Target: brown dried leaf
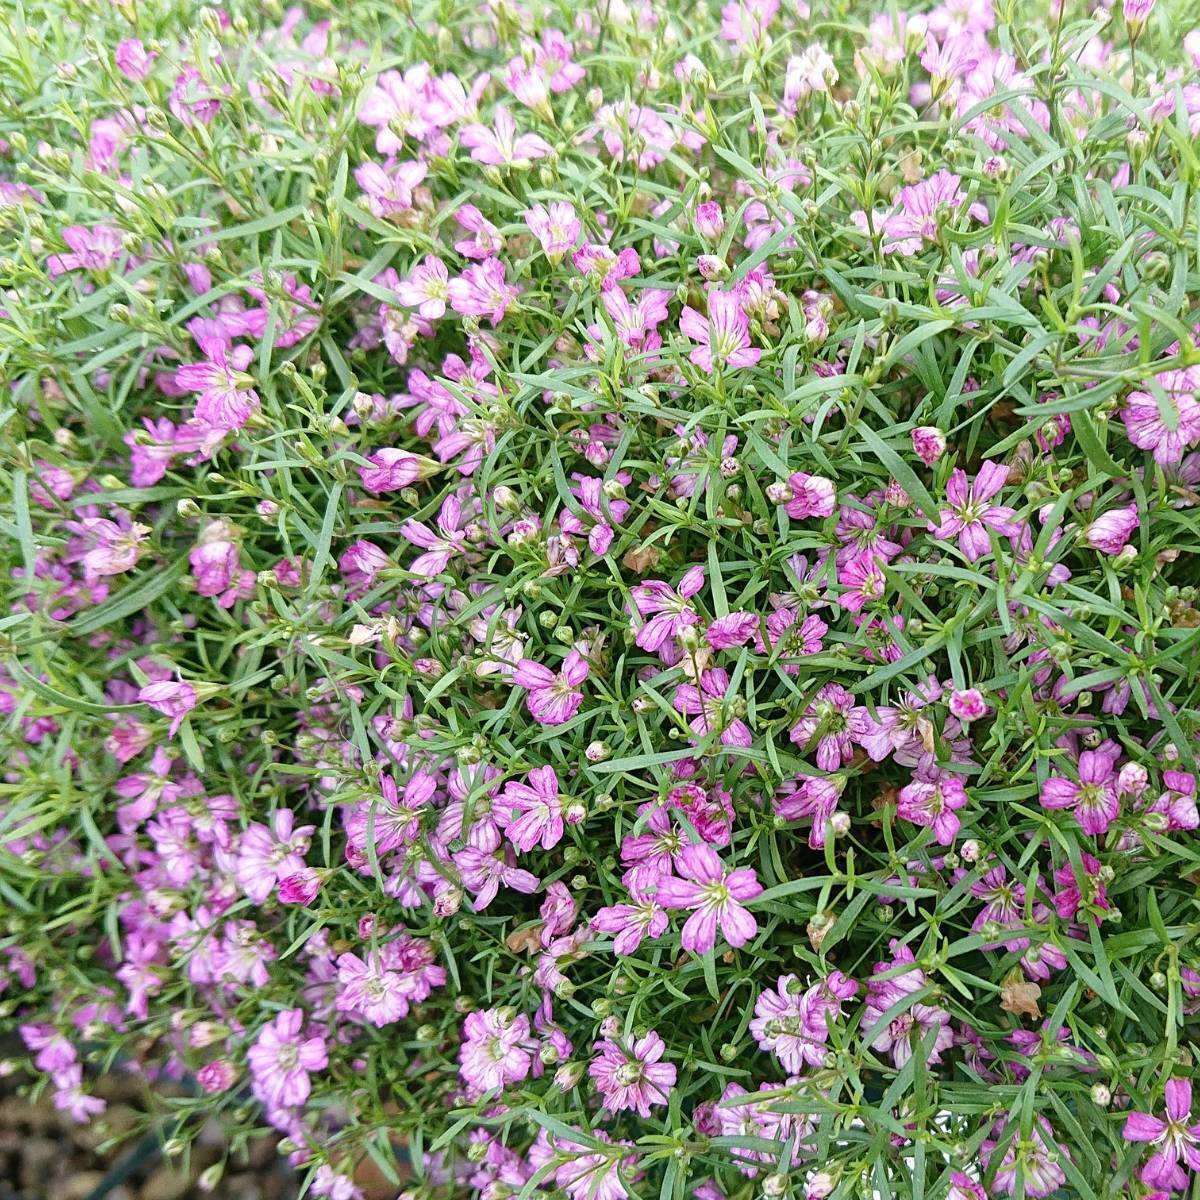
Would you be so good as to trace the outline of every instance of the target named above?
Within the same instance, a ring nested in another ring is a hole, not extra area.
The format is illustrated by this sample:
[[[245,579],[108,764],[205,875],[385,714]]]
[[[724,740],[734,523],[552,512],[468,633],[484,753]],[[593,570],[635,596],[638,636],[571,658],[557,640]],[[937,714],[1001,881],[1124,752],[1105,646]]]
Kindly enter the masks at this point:
[[[512,953],[531,952],[540,949],[541,944],[542,922],[532,926],[516,930],[509,934],[506,940],[506,945]]]
[[[1001,1009],[1015,1015],[1026,1015],[1034,1019],[1041,1018],[1041,1011],[1038,1004],[1041,992],[1040,986],[1036,983],[1021,979],[1008,981],[1001,987]]]
[[[645,545],[640,547],[632,548],[626,552],[622,559],[623,566],[640,574],[644,574],[656,566],[660,558],[660,551],[656,545]]]

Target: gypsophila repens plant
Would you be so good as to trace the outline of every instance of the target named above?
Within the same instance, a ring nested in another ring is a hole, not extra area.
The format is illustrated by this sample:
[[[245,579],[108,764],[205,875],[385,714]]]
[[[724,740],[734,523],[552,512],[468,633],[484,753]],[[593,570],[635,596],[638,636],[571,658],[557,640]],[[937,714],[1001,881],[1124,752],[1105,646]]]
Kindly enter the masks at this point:
[[[275,1127],[308,1195],[355,1200],[367,1158],[405,1200],[690,1200],[1195,1196],[1200,1169],[1197,733],[1200,726],[1200,13],[1193,0],[885,6],[852,0],[431,2],[276,5],[8,0],[0,10],[0,355],[7,603],[0,618],[5,769],[0,794],[0,1024],[57,1107],[108,1135],[96,1078],[114,1071],[172,1083],[153,1125],[176,1153],[214,1116],[235,1155],[257,1129]]]

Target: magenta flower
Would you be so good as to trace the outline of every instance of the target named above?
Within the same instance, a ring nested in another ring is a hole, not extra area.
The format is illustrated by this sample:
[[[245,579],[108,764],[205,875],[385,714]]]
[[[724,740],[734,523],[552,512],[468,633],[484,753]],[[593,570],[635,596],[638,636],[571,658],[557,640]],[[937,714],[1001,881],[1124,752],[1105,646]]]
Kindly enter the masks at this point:
[[[113,226],[101,225],[90,227],[79,225],[72,225],[61,228],[60,235],[71,253],[50,255],[47,264],[52,279],[69,271],[82,270],[93,272],[107,272],[114,268],[124,253],[124,249],[121,230]]]
[[[664,582],[653,579],[631,588],[631,597],[640,618],[651,614],[651,619],[637,628],[635,642],[642,649],[652,652],[658,652],[665,643],[676,638],[686,629],[699,623],[698,615],[688,602],[704,586],[704,568],[692,567],[685,573],[676,590]]]
[[[656,940],[666,931],[669,921],[666,911],[656,903],[653,893],[649,888],[643,890],[634,883],[630,888],[631,903],[601,907],[591,919],[591,925],[594,930],[614,934],[613,950],[616,955],[626,956],[635,952],[645,938]]]
[[[966,723],[978,720],[985,716],[989,710],[988,706],[979,690],[974,688],[953,691],[947,706],[953,716]]]
[[[819,690],[806,712],[790,730],[790,740],[803,750],[816,740],[816,763],[822,771],[835,771],[854,756],[853,743],[862,741],[874,727],[866,708],[855,705],[852,695],[839,684],[828,683]]]
[[[955,812],[967,804],[968,798],[962,782],[954,776],[937,770],[936,776],[918,772],[909,783],[900,790],[896,814],[901,818],[932,830],[938,843],[944,846],[952,845],[962,824]]]
[[[940,429],[930,426],[924,426],[912,429],[911,438],[914,451],[926,467],[930,467],[938,460],[945,451],[947,443],[945,435]]]
[[[198,698],[194,687],[188,682],[167,680],[152,683],[140,689],[137,698],[171,720],[168,735],[174,737],[186,714],[196,707]]]
[[[718,927],[731,947],[738,948],[746,944],[758,930],[756,920],[743,903],[758,896],[763,890],[752,868],[743,868],[727,871],[717,853],[705,844],[684,846],[675,863],[683,878],[665,877],[658,882],[657,900],[666,908],[693,910],[682,930],[682,947],[692,953],[704,954],[714,949]]]
[[[462,1043],[460,1051],[460,1075],[466,1084],[479,1093],[497,1091],[508,1085],[523,1082],[532,1068],[536,1044],[531,1037],[528,1017],[508,1009],[489,1009],[468,1014],[462,1026]]]
[[[180,367],[175,373],[174,384],[185,391],[198,393],[194,414],[201,422],[225,430],[238,430],[259,407],[259,398],[253,388],[253,378],[245,371],[255,356],[252,348],[244,345],[227,346],[217,339],[203,339],[199,345],[206,361]]]
[[[1052,809],[1073,809],[1084,831],[1092,835],[1102,835],[1119,814],[1120,806],[1114,771],[1114,757],[1103,750],[1081,752],[1078,763],[1078,782],[1058,776],[1052,776],[1043,783],[1039,797],[1042,807]]]
[[[528,167],[536,160],[553,154],[553,147],[538,135],[530,133],[517,135],[515,120],[506,107],[496,107],[491,128],[478,124],[466,125],[459,133],[460,144],[471,150],[471,157],[484,165],[501,166]]]
[[[400,790],[392,773],[381,774],[379,782],[382,802],[370,799],[358,802],[346,815],[345,825],[349,844],[365,854],[370,846],[378,856],[415,842],[420,833],[422,819],[437,792],[437,777],[427,771],[416,770]]]
[[[253,822],[242,834],[238,841],[234,872],[240,887],[255,904],[262,904],[270,896],[278,881],[305,869],[304,856],[309,848],[314,825],[295,826],[295,816],[291,809],[281,808],[273,814],[270,827]]]
[[[603,1098],[603,1109],[610,1113],[635,1109],[641,1117],[649,1117],[651,1106],[666,1104],[676,1081],[677,1071],[674,1065],[660,1061],[665,1051],[665,1044],[655,1031],[651,1030],[630,1045],[608,1039],[598,1041],[593,1048],[596,1053],[589,1067],[589,1072]]]
[[[743,705],[739,697],[727,702],[729,675],[723,668],[712,668],[702,673],[699,687],[689,684],[677,686],[673,698],[673,704],[676,710],[693,718],[689,724],[695,739],[700,740],[715,732],[719,732],[720,743],[727,746],[749,747],[753,740],[750,729],[738,714]]]
[[[503,793],[495,802],[494,811],[498,823],[504,827],[505,834],[517,849],[524,852],[532,851],[540,842],[543,849],[552,849],[562,838],[564,831],[564,797],[560,795],[557,777],[552,767],[546,766],[531,770],[528,784],[513,781],[506,784]]]
[[[1085,527],[1084,534],[1085,539],[1090,546],[1106,554],[1115,555],[1123,550],[1134,530],[1138,528],[1140,523],[1136,504],[1132,503],[1128,505],[1109,510],[1098,517]]]
[[[1122,1134],[1127,1141],[1151,1144],[1156,1150],[1141,1171],[1141,1180],[1149,1185],[1179,1192],[1189,1186],[1189,1171],[1200,1171],[1200,1122],[1192,1121],[1192,1083],[1185,1078],[1172,1078],[1167,1082],[1165,1090],[1165,1119],[1139,1112],[1131,1113],[1126,1120]]]
[[[713,290],[708,295],[708,317],[704,316],[689,306],[684,307],[680,320],[680,331],[696,344],[690,355],[690,361],[708,373],[726,366],[738,368],[752,366],[759,361],[762,351],[751,346],[749,322],[736,293]]]
[[[328,1064],[325,1042],[320,1035],[305,1039],[302,1034],[305,1017],[303,1009],[295,1008],[278,1013],[274,1021],[262,1028],[255,1043],[249,1050],[247,1056],[253,1080],[253,1092],[258,1099],[273,1108],[295,1107],[304,1104],[311,1092],[310,1073],[324,1069]]]
[[[142,80],[148,75],[154,60],[158,55],[156,51],[148,51],[142,42],[136,38],[123,39],[117,46],[114,56],[115,64],[125,77],[134,81]]]
[[[454,311],[463,316],[488,318],[493,326],[499,325],[511,304],[520,293],[520,288],[507,284],[504,265],[498,258],[488,257],[482,262],[467,268],[460,277],[450,280],[447,286],[447,296]]]
[[[1019,532],[1015,511],[1009,507],[992,505],[990,501],[1006,484],[1009,468],[998,462],[984,462],[973,484],[969,484],[964,470],[955,469],[947,486],[948,508],[942,510],[939,524],[930,523],[929,527],[934,536],[943,539],[957,538],[964,554],[972,563],[991,550],[991,543],[987,530],[989,526],[1001,535],[1014,536]]]
[[[837,809],[842,788],[837,781],[826,778],[811,776],[798,776],[778,791],[774,799],[774,808],[777,815],[784,820],[789,821],[812,818],[808,844],[816,850],[824,847],[826,840],[826,828]]]
[[[430,460],[402,449],[385,447],[367,456],[370,467],[359,467],[358,472],[364,489],[372,495],[379,495],[406,487],[438,469],[438,465]]]
[[[1191,368],[1161,372],[1154,379],[1164,397],[1164,406],[1173,418],[1170,424],[1165,421],[1157,397],[1149,391],[1139,391],[1131,393],[1121,414],[1130,441],[1140,449],[1152,451],[1155,462],[1164,467],[1180,464],[1186,449],[1200,441],[1200,401],[1196,398],[1200,389],[1200,368]]]
[[[828,630],[827,624],[816,615],[808,615],[801,620],[797,611],[790,607],[784,606],[775,609],[766,619],[767,642],[763,640],[760,633],[756,633],[756,647],[760,654],[771,653],[775,662],[788,674],[797,676],[800,672],[799,660],[820,653],[823,647],[823,639]]]
[[[784,505],[786,513],[792,518],[798,520],[814,516],[823,518],[832,515],[836,505],[836,488],[832,480],[802,472],[795,472],[789,476],[788,485],[791,495]]]
[[[528,690],[526,702],[529,713],[541,724],[550,725],[564,724],[572,718],[581,706],[583,697],[581,688],[590,671],[587,660],[577,650],[572,650],[564,660],[561,670],[557,673],[530,659],[522,659],[512,672],[511,682]]]
[[[912,1056],[915,1046],[933,1030],[934,1035],[928,1058],[929,1065],[940,1062],[941,1054],[953,1044],[954,1037],[950,1025],[950,1013],[943,1008],[919,1001],[909,1005],[881,1026],[882,1017],[891,1009],[928,986],[926,974],[916,963],[911,950],[894,941],[890,945],[892,960],[877,963],[868,986],[861,1027],[867,1037],[874,1033],[871,1044],[874,1049],[889,1054],[897,1067],[903,1067]]]
[[[455,496],[451,495],[444,500],[438,515],[436,533],[423,523],[413,520],[405,521],[401,527],[401,533],[410,543],[426,551],[410,564],[409,570],[416,575],[428,578],[441,574],[446,568],[452,557],[462,553],[466,544],[466,536],[461,529],[463,515],[461,503]]]
[[[842,1017],[842,1004],[857,994],[858,984],[837,970],[808,989],[802,988],[796,975],[790,974],[779,977],[775,990],[761,991],[755,1005],[755,1016],[748,1028],[762,1050],[775,1053],[789,1074],[799,1074],[807,1068],[824,1066],[830,1025]]]

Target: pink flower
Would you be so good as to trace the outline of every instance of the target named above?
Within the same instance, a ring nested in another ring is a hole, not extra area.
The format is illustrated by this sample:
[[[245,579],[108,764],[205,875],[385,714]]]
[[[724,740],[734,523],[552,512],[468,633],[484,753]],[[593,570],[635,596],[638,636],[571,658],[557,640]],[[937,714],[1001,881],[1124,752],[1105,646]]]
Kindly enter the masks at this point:
[[[968,798],[962,782],[953,775],[937,772],[936,776],[918,772],[909,784],[901,789],[897,807],[897,816],[921,826],[932,829],[939,844],[945,846],[952,845],[962,824],[954,812],[967,804]]]
[[[496,257],[488,257],[481,263],[468,267],[461,276],[450,281],[447,286],[447,293],[451,307],[462,316],[487,317],[494,327],[502,321],[510,305],[520,293],[520,288],[507,284],[504,264]]]
[[[426,477],[431,471],[439,469],[436,463],[404,450],[390,447],[381,449],[367,456],[367,460],[372,466],[358,468],[359,475],[365,490],[374,496],[406,487],[417,480]]]
[[[236,1080],[237,1073],[234,1067],[228,1060],[218,1059],[203,1066],[197,1071],[196,1078],[202,1089],[207,1094],[217,1094],[228,1090]]]
[[[635,642],[642,649],[655,653],[667,642],[699,622],[699,617],[688,602],[704,585],[704,568],[694,567],[686,571],[676,590],[662,581],[651,580],[631,588],[631,597],[639,616],[643,617],[652,614],[649,621],[637,628]]]
[[[1152,451],[1155,462],[1165,467],[1180,463],[1185,449],[1200,442],[1200,403],[1196,395],[1200,388],[1200,368],[1160,372],[1155,380],[1164,395],[1163,406],[1171,414],[1172,422],[1168,426],[1155,395],[1145,390],[1131,393],[1121,414],[1130,441],[1140,449]]]
[[[690,361],[708,374],[725,366],[738,368],[752,366],[759,361],[762,351],[751,346],[748,319],[735,292],[711,291],[708,295],[708,318],[689,306],[684,307],[680,320],[680,331],[696,344],[690,355]]]
[[[527,895],[536,891],[540,881],[531,873],[516,867],[512,850],[488,849],[470,845],[452,855],[459,870],[464,887],[472,893],[475,911],[482,912],[495,898],[501,885]]]
[[[804,750],[816,739],[816,762],[822,771],[835,771],[853,756],[853,741],[861,742],[871,731],[873,724],[866,709],[855,705],[851,694],[839,684],[828,683],[818,691],[808,709],[790,731],[790,740]]]
[[[693,222],[696,233],[702,238],[711,242],[716,242],[720,240],[725,228],[724,218],[719,203],[708,201],[697,205],[694,215]]]
[[[609,1114],[634,1109],[641,1117],[649,1117],[651,1106],[667,1104],[676,1080],[676,1066],[660,1061],[665,1051],[665,1044],[655,1031],[651,1030],[630,1045],[608,1039],[598,1041],[593,1049],[597,1052],[589,1067],[589,1072],[603,1098],[603,1107]]]
[[[1102,750],[1081,752],[1078,763],[1079,782],[1053,775],[1042,784],[1039,799],[1042,807],[1052,809],[1073,808],[1081,826],[1086,833],[1097,835],[1104,833],[1119,814],[1120,808],[1114,772],[1114,756]]]
[[[827,624],[817,616],[810,614],[801,620],[795,609],[784,606],[774,610],[766,619],[767,638],[770,644],[770,651],[760,635],[756,635],[756,647],[759,653],[771,653],[776,663],[786,674],[797,675],[801,672],[799,660],[820,653],[823,647],[823,639],[828,630]]]
[[[947,443],[945,435],[940,429],[930,426],[925,426],[912,429],[911,438],[914,451],[926,467],[931,467],[945,452]]]
[[[523,213],[523,218],[530,231],[538,239],[546,256],[554,263],[559,262],[566,253],[574,249],[580,238],[582,227],[573,205],[565,202],[557,201],[550,204],[549,209],[539,204]]]
[[[588,661],[577,651],[572,650],[565,659],[561,670],[557,673],[529,658],[518,662],[512,674],[512,683],[528,689],[527,708],[536,721],[546,725],[564,724],[572,718],[581,706],[583,698],[581,688],[589,673]]]
[[[279,1013],[274,1020],[263,1027],[247,1056],[253,1080],[253,1092],[259,1100],[274,1108],[296,1107],[305,1104],[311,1092],[310,1073],[324,1069],[328,1064],[324,1038],[317,1036],[305,1039],[301,1033],[306,1015],[301,1008],[294,1008]]]
[[[386,168],[373,161],[368,160],[355,169],[354,176],[367,199],[367,205],[372,214],[381,219],[388,219],[413,208],[413,191],[426,177],[428,170],[427,164],[417,161],[407,161],[391,164]]]
[[[468,1014],[463,1023],[460,1056],[460,1075],[466,1084],[479,1093],[498,1091],[508,1085],[523,1082],[532,1068],[536,1045],[531,1037],[528,1017],[508,1009],[489,1009]]]
[[[755,898],[763,891],[752,868],[740,868],[727,872],[719,856],[706,844],[684,846],[676,861],[676,866],[683,878],[665,877],[658,881],[657,899],[665,908],[693,910],[682,930],[682,944],[684,949],[697,954],[706,954],[715,947],[718,926],[731,947],[738,948],[746,944],[758,930],[755,919],[742,902]]]
[[[631,903],[603,907],[592,917],[591,924],[594,930],[614,934],[613,950],[617,955],[627,956],[635,952],[645,938],[656,940],[666,931],[669,921],[666,911],[656,902],[652,891],[635,885],[630,887]]]
[[[676,710],[693,718],[689,724],[695,738],[700,741],[715,732],[719,732],[720,742],[727,746],[749,747],[753,740],[750,729],[738,714],[739,703],[728,703],[726,697],[729,687],[729,674],[721,668],[713,668],[702,672],[699,687],[689,684],[677,686],[673,698],[673,704]]]
[[[449,274],[445,263],[434,255],[427,255],[423,262],[412,270],[407,278],[400,281],[396,286],[396,291],[401,303],[407,307],[416,309],[422,318],[433,320],[443,316],[449,292]]]
[[[140,689],[137,698],[170,719],[169,736],[174,737],[186,714],[196,707],[198,697],[191,683],[166,680],[152,683]]]
[[[306,867],[300,871],[280,878],[277,891],[278,900],[285,904],[298,904],[304,906],[310,905],[316,898],[321,888],[321,876],[314,869]]]
[[[546,766],[531,770],[528,784],[509,782],[495,803],[494,812],[497,820],[504,828],[506,835],[517,849],[524,852],[532,851],[540,842],[543,849],[552,849],[562,838],[564,830],[563,809],[563,798],[560,794],[557,777],[552,767]]]
[[[796,472],[789,476],[788,487],[792,495],[784,504],[785,510],[791,518],[798,520],[814,516],[824,518],[832,514],[836,505],[836,487],[832,481],[823,477],[810,475],[804,472]]]
[[[668,302],[672,293],[662,289],[644,288],[631,297],[615,284],[604,289],[601,298],[606,312],[611,319],[622,344],[636,351],[652,351],[661,347],[661,338],[657,331],[658,327],[668,316]],[[600,334],[596,326],[597,339]]]
[[[567,41],[563,33],[553,29],[543,31],[541,43],[534,50],[534,63],[542,73],[551,92],[562,93],[574,88],[585,76],[585,69],[574,62],[574,46]]]
[[[989,711],[988,706],[979,690],[974,688],[955,690],[951,695],[948,705],[949,710],[953,716],[964,722],[969,722],[981,719]]]
[[[1155,6],[1156,0],[1123,0],[1122,10],[1125,21],[1133,30],[1139,28],[1145,23]]]
[[[1134,530],[1138,528],[1140,523],[1136,504],[1132,503],[1125,506],[1109,510],[1095,519],[1085,528],[1084,535],[1089,545],[1104,553],[1112,555],[1118,554],[1125,546]]]
[[[883,250],[908,256],[918,253],[925,243],[936,242],[940,234],[939,215],[945,212],[952,220],[967,198],[962,189],[960,177],[943,169],[919,183],[901,188],[898,197],[898,212],[883,221]],[[987,222],[987,209],[977,203],[971,205],[968,211],[973,220]]]
[[[141,80],[148,75],[154,59],[158,56],[156,51],[148,51],[138,38],[123,39],[116,48],[114,59],[117,67],[126,78],[135,81]]]
[[[705,639],[712,648],[718,650],[729,649],[744,644],[757,633],[759,625],[759,617],[754,613],[738,611],[710,622],[705,632]]]
[[[460,501],[451,494],[444,501],[438,515],[436,533],[423,523],[411,519],[404,522],[400,532],[411,544],[425,550],[410,564],[409,569],[413,574],[427,578],[441,574],[445,570],[451,559],[465,551],[466,536],[461,529],[463,515]]]
[[[991,542],[987,530],[991,528],[1001,535],[1015,536],[1019,529],[1014,509],[993,505],[989,502],[1006,484],[1009,468],[998,462],[984,462],[973,484],[969,484],[964,470],[955,469],[947,486],[948,508],[941,511],[940,524],[929,526],[934,536],[943,539],[958,537],[960,548],[972,563],[991,550]]]
[[[103,578],[125,573],[133,568],[141,557],[143,546],[152,530],[149,526],[130,522],[123,516],[119,522],[99,517],[86,517],[78,522],[68,522],[66,527],[80,536],[71,542],[69,549],[82,564],[86,581],[91,585]]]
[[[466,125],[459,133],[460,144],[470,149],[472,158],[485,165],[527,167],[534,161],[552,154],[553,147],[538,135],[529,133],[517,135],[515,121],[506,107],[496,107],[492,129],[480,124]]]
[[[295,826],[295,815],[290,809],[282,808],[273,813],[270,827],[257,823],[251,824],[240,837],[234,869],[239,885],[248,897],[257,904],[262,904],[274,890],[277,882],[305,869],[304,856],[309,848],[314,825]]]
[[[780,976],[775,989],[761,991],[755,1005],[755,1018],[750,1022],[749,1030],[762,1050],[775,1053],[789,1075],[799,1074],[807,1068],[824,1066],[831,1024],[842,1017],[842,1003],[858,994],[858,984],[837,970],[808,989],[803,988],[795,974]]]
[[[1141,1176],[1143,1183],[1173,1191],[1181,1191],[1189,1186],[1189,1171],[1200,1171],[1200,1122],[1192,1122],[1192,1083],[1186,1078],[1172,1078],[1167,1082],[1165,1090],[1165,1119],[1138,1112],[1128,1114],[1122,1134],[1127,1141],[1150,1143],[1156,1151],[1143,1168]]]
[[[72,253],[50,256],[47,265],[52,278],[69,271],[84,270],[91,272],[108,272],[116,266],[124,252],[121,230],[113,226],[101,225],[90,227],[79,225],[63,227],[59,234]]]
[[[912,1056],[915,1049],[932,1030],[934,1034],[927,1061],[931,1065],[940,1062],[941,1054],[953,1044],[954,1036],[950,1026],[950,1013],[943,1008],[919,1001],[908,1005],[882,1025],[884,1015],[927,987],[929,982],[923,970],[917,966],[911,950],[893,940],[891,944],[892,960],[877,963],[868,986],[861,1027],[865,1036],[873,1036],[872,1048],[890,1055],[897,1068],[903,1067]]]
[[[404,975],[386,966],[382,952],[376,951],[368,955],[366,960],[352,953],[344,953],[337,958],[338,991],[335,1002],[336,1011],[350,1013],[377,1027],[381,1027],[403,1018],[409,1012],[409,991]]]
[[[259,398],[253,388],[253,378],[245,371],[254,358],[254,351],[246,345],[227,346],[219,340],[205,337],[199,344],[206,361],[181,367],[175,373],[174,382],[180,389],[198,394],[194,414],[202,422],[223,430],[238,430],[259,407]]]

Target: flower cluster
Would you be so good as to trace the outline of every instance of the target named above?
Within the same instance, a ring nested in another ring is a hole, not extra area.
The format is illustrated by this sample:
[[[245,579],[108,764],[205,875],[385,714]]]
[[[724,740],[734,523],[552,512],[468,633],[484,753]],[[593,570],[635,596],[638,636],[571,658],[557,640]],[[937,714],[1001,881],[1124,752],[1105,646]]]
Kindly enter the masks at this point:
[[[775,1],[433,4],[156,6],[28,0],[21,23],[0,21],[0,351],[9,568],[0,668],[7,759],[0,808],[0,1019],[31,1076],[74,1121],[106,1124],[98,1067],[182,1082],[176,1138],[219,1116],[235,1146],[257,1124],[275,1128],[309,1195],[362,1200],[367,1161],[407,1200],[803,1198],[1170,1197],[1200,1187],[1200,1125],[1191,1108],[1200,988],[1195,912],[1200,642],[1200,39],[1181,4],[950,0],[889,6]]]

